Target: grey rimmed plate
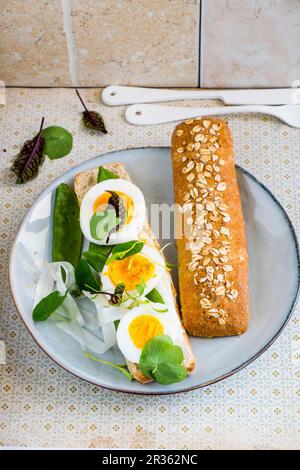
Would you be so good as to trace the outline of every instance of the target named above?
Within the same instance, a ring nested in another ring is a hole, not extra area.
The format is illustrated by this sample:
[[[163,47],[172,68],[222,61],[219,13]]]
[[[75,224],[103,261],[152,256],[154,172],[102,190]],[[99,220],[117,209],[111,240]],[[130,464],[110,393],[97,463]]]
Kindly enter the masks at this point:
[[[27,328],[40,347],[59,365],[76,376],[100,386],[119,391],[144,394],[166,394],[186,391],[214,383],[235,373],[255,359],[271,345],[281,332],[291,316],[296,303],[299,287],[299,254],[297,241],[294,229],[285,211],[269,190],[243,168],[237,167],[238,178],[247,230],[249,266],[250,310],[251,317],[248,331],[240,337],[234,337],[211,339],[191,338],[191,343],[197,362],[197,367],[194,373],[182,382],[169,386],[163,386],[157,383],[142,385],[135,381],[129,382],[120,374],[112,368],[89,361],[82,353],[77,342],[49,323],[34,323],[31,316],[32,302],[30,295],[34,286],[29,282],[27,269],[31,265],[44,260],[50,261],[51,243],[51,213],[55,188],[62,182],[72,184],[75,174],[81,171],[99,166],[101,164],[117,161],[124,163],[133,180],[142,190],[148,205],[152,203],[172,203],[173,199],[171,161],[169,148],[144,148],[119,151],[100,156],[85,162],[67,172],[56,180],[41,193],[23,220],[15,240],[11,255],[9,276],[12,294],[17,308]],[[118,350],[114,349],[105,354],[105,359],[110,361],[125,362]]]

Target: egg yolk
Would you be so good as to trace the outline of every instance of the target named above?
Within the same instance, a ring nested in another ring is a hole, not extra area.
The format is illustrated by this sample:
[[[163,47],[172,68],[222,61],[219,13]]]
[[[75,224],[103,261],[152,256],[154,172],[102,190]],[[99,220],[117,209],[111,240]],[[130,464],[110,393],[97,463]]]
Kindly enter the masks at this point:
[[[150,315],[141,315],[133,320],[129,325],[129,333],[132,340],[134,344],[137,348],[142,349],[147,342],[149,340],[155,336],[163,334],[164,330],[162,325],[158,319]]]
[[[155,269],[154,264],[144,256],[140,254],[136,254],[126,258],[122,260],[117,260],[113,261],[108,264],[108,269],[107,274],[114,285],[116,285],[120,283],[124,283],[126,287],[126,290],[131,291],[135,289],[137,284],[144,282],[145,283],[153,276]]]
[[[131,220],[133,216],[133,212],[134,206],[132,199],[127,195],[123,192],[115,191],[115,192],[120,198],[125,208],[127,213],[126,220],[126,224],[130,223]],[[93,212],[96,213],[97,211],[101,211],[105,210],[105,206],[107,206],[110,196],[111,198],[111,193],[105,192],[99,196],[95,201],[93,207]]]

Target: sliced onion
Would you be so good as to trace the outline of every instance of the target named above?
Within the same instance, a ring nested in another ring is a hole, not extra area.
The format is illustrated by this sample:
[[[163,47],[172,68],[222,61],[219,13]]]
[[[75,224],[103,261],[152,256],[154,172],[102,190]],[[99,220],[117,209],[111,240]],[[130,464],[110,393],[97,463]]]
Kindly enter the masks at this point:
[[[43,269],[39,278],[36,288],[33,306],[34,307],[45,297],[53,291],[54,287],[54,280],[50,273],[49,266],[50,265],[46,265]]]
[[[77,304],[84,321],[86,328],[92,331],[99,329],[99,325],[98,320],[96,309],[94,303],[84,297],[75,300]]]
[[[105,307],[100,311],[98,313],[98,322],[100,326],[102,326],[121,319],[128,311],[129,310],[119,307],[117,308],[112,306],[110,307]]]
[[[41,273],[37,284],[36,289],[34,300],[34,306],[38,303],[45,297],[51,293],[54,289],[54,283],[56,288],[63,296],[67,289],[73,289],[75,285],[75,281],[74,270],[73,266],[67,262],[54,262],[46,265],[43,269]],[[66,277],[65,281],[63,280],[62,271],[62,267]]]
[[[73,323],[59,322],[56,325],[61,329],[70,335],[79,342],[83,350],[91,351],[97,354],[102,354],[112,347],[114,343],[114,337],[116,336],[114,326],[112,323],[109,328],[106,328],[103,332],[104,337],[104,341],[100,340],[97,336],[85,329]]]
[[[79,342],[83,350],[91,351],[97,354],[102,354],[112,347],[116,342],[116,333],[114,321],[122,316],[118,309],[110,306],[105,296],[84,292],[86,299],[79,299],[75,300],[69,292],[59,310],[53,314],[53,321],[56,321],[56,325]],[[37,285],[34,301],[34,306],[42,299],[55,290],[59,291],[63,295],[68,290],[72,290],[76,286],[73,266],[67,262],[54,262],[46,265],[41,272]],[[103,336],[103,340],[91,332],[98,330]],[[66,321],[61,321],[64,317]],[[107,308],[110,312],[105,311]]]
[[[70,294],[68,293],[65,300],[64,299],[63,306],[64,310],[66,311],[71,321],[78,324],[79,326],[83,326],[84,324],[85,323],[80,311],[76,302]]]

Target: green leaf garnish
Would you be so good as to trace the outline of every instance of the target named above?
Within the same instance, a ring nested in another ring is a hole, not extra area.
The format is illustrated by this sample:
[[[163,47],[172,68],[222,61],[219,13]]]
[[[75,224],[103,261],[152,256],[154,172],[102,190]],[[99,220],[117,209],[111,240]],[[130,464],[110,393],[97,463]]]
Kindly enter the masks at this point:
[[[187,375],[187,371],[182,365],[184,357],[181,347],[174,345],[170,337],[166,335],[159,336],[156,336],[149,340],[143,348],[139,363],[139,367],[143,374],[154,379],[160,384],[167,385],[179,382],[185,379]]]
[[[146,296],[151,302],[155,303],[159,303],[163,304],[165,303],[164,300],[159,292],[156,288],[153,288]]]
[[[124,376],[127,380],[132,381],[133,377],[128,370],[127,366],[125,365],[120,365],[116,364],[103,360],[97,358],[90,354],[86,352],[84,352],[85,355],[96,362],[110,366],[120,371]]]
[[[111,254],[107,260],[107,264],[108,264],[113,261],[117,260],[121,260],[138,253],[143,249],[144,243],[136,240],[132,240],[134,241],[131,241],[119,244],[113,247]]]
[[[101,115],[97,112],[88,110],[82,98],[77,89],[76,88],[76,93],[78,96],[84,108],[84,110],[82,114],[84,116],[82,117],[83,125],[87,128],[97,130],[101,132],[106,134],[107,132],[104,121]]]
[[[105,256],[107,258],[111,252],[113,245],[108,246],[104,245],[99,245],[92,242],[89,243],[89,248],[88,250],[93,253],[101,256]]]
[[[71,152],[73,144],[73,138],[71,133],[65,129],[61,127],[57,126],[50,126],[42,131],[42,136],[44,139],[44,152],[51,160],[61,158],[65,156]]]
[[[82,258],[79,261],[75,269],[75,276],[76,282],[78,286],[81,291],[87,291],[91,293],[97,293],[100,291],[101,283],[100,278],[97,272],[93,272],[92,268],[86,260]]]
[[[63,296],[58,291],[54,291],[40,301],[35,307],[32,312],[33,320],[38,321],[44,321],[48,319],[63,303],[67,295],[67,291]]]
[[[101,273],[105,265],[107,258],[105,256],[95,253],[91,251],[87,251],[82,254],[82,257],[99,273]]]
[[[120,220],[116,217],[116,213],[114,209],[109,209],[102,212],[96,212],[92,217],[90,221],[90,229],[92,237],[97,240],[102,240],[106,239],[109,234],[112,230],[114,228],[118,225],[119,221]]]
[[[43,151],[44,145],[44,139],[42,136],[42,130],[44,122],[44,118],[43,116],[41,123],[39,131],[37,135],[32,139],[26,141],[17,156],[16,156],[10,169],[17,177],[16,184],[22,184],[34,178],[38,175],[39,168],[42,164],[44,160],[44,155]]]
[[[87,251],[83,253],[82,256],[93,268],[94,269],[99,273],[102,272],[104,266],[106,262],[106,258],[103,260],[101,256],[97,255],[97,254],[90,251]]]
[[[109,179],[119,179],[119,177],[114,173],[109,170],[105,169],[103,166],[99,166],[98,176],[97,181],[99,183]]]
[[[89,250],[83,253],[82,256],[98,273],[101,273],[104,267],[113,247],[113,246],[102,245],[98,245],[91,242],[90,242],[89,246]]]

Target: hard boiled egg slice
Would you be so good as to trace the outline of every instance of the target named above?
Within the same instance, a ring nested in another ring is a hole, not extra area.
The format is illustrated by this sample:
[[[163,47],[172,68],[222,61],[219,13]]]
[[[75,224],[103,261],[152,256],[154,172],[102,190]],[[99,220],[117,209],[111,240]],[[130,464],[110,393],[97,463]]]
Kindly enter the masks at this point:
[[[87,192],[82,201],[80,209],[80,224],[83,234],[87,240],[99,245],[113,245],[126,242],[137,238],[143,227],[146,214],[146,209],[144,197],[139,188],[129,181],[122,179],[110,179],[95,185]],[[117,195],[119,202],[119,214],[120,224],[109,233],[109,238],[105,237],[101,239],[96,238],[95,230],[91,234],[91,220],[95,213],[101,217],[105,211],[115,211],[114,207],[111,203],[113,194]]]
[[[160,313],[154,311],[150,305],[145,304],[134,308],[127,313],[120,321],[117,331],[117,343],[122,353],[126,359],[134,363],[138,363],[140,358],[141,353],[144,346],[152,337],[159,335],[169,335],[174,341],[177,333],[177,326],[174,322],[168,311]]]
[[[114,260],[110,262],[109,257],[101,275],[103,290],[113,292],[117,284],[121,283],[125,284],[125,289],[130,295],[135,296],[138,294],[136,288],[137,285],[143,285],[144,287],[143,295],[145,295],[155,287],[159,281],[163,273],[166,269],[164,260],[158,251],[148,246],[144,245],[142,251],[121,260]]]

